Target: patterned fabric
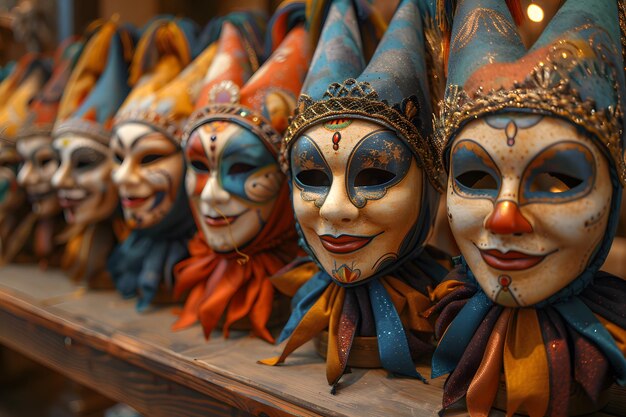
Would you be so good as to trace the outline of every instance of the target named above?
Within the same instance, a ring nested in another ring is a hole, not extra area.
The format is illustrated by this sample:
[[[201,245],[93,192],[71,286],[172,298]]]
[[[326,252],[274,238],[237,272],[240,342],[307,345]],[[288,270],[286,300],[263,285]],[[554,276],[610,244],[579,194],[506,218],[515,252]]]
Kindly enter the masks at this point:
[[[626,312],[623,301],[626,291],[623,280],[603,272],[597,273],[593,283],[585,288],[578,296],[537,308],[521,309],[502,307],[489,300],[477,284],[465,262],[461,259],[457,267],[435,291],[438,302],[425,316],[438,315],[435,327],[436,336],[442,339],[433,358],[432,378],[450,373],[444,387],[443,405],[444,410],[465,396],[470,415],[487,415],[494,401],[503,373],[507,388],[507,412],[511,413],[523,406],[531,415],[568,416],[570,396],[573,385],[579,384],[592,401],[596,402],[601,392],[609,386],[613,378],[624,385],[626,373],[626,338]]]
[[[133,28],[122,26],[112,21],[108,21],[102,25],[86,44],[65,88],[58,111],[57,121],[54,127],[53,136],[58,137],[65,134],[73,134],[87,136],[107,145],[110,139],[113,117],[130,90],[128,83],[128,67],[134,48],[135,34]]]

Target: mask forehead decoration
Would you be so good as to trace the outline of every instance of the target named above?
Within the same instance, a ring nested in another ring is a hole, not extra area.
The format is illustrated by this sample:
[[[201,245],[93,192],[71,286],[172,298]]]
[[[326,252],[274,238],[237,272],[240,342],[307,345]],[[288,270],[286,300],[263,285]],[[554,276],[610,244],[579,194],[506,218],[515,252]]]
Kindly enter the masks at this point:
[[[184,136],[184,148],[188,166],[187,189],[199,232],[189,246],[194,255],[176,266],[176,293],[181,294],[188,290],[198,295],[197,302],[188,302],[174,329],[184,328],[200,320],[207,337],[216,326],[220,316],[226,317],[222,332],[228,337],[230,327],[240,326],[236,322],[245,317],[250,323],[246,328],[270,343],[274,340],[267,327],[280,320],[283,299],[277,297],[268,278],[296,255],[295,233],[289,200],[289,188],[277,160],[280,138],[292,113],[309,61],[306,33],[301,21],[304,7],[303,2],[285,2],[270,20],[268,45],[276,45],[275,50],[262,66],[254,71],[253,62],[246,54],[246,33],[241,26],[226,22],[222,28],[216,61],[207,73],[203,89]],[[199,278],[197,264],[211,262],[211,272]],[[236,294],[245,294],[246,302],[240,307],[235,301]],[[208,286],[216,290],[207,292],[203,290]]]
[[[413,331],[428,333],[429,326],[425,321],[410,329],[405,328],[389,292],[390,279],[402,287],[397,298],[419,300],[416,310],[429,306],[425,287],[437,282],[446,272],[424,250],[425,240],[434,219],[439,190],[443,187],[442,172],[430,129],[431,107],[423,25],[434,28],[433,15],[426,5],[416,1],[401,1],[370,62],[365,67],[357,13],[351,0],[332,1],[318,45],[298,103],[298,108],[283,140],[281,151],[283,167],[292,185],[292,200],[302,245],[318,268],[310,263],[293,269],[290,273],[312,275],[307,283],[301,286],[294,296],[295,308],[281,336],[281,340],[291,337],[281,357],[263,361],[267,364],[278,364],[302,343],[328,327],[327,380],[333,386],[339,381],[349,361],[350,346],[355,337],[376,335],[379,348],[377,363],[392,372],[419,378],[411,358],[421,353],[411,350],[404,334]],[[353,322],[370,322],[363,328],[353,325],[339,328],[326,316],[320,317],[314,303],[332,304],[331,316],[350,310]],[[405,281],[404,269],[420,270],[421,280]],[[278,288],[290,279],[288,273],[275,279]],[[304,323],[317,323],[314,330]],[[389,349],[393,344],[395,353],[391,355]],[[348,347],[340,345],[347,339]]]
[[[492,0],[474,0],[458,3],[452,34],[448,86],[440,115],[435,121],[442,158],[449,172],[447,196],[448,221],[462,254],[453,276],[434,291],[440,301],[433,310],[441,312],[437,325],[443,334],[433,358],[433,377],[450,373],[444,388],[444,409],[465,396],[470,415],[488,413],[497,389],[475,390],[487,369],[505,376],[508,414],[523,408],[535,415],[570,413],[570,393],[576,384],[596,403],[604,378],[612,377],[622,384],[626,379],[625,350],[614,342],[622,338],[624,305],[615,301],[626,293],[624,281],[599,271],[614,237],[625,174],[622,107],[624,76],[617,5],[611,1],[597,0],[584,4],[569,0],[564,3],[534,45],[528,50],[523,46],[506,3]],[[585,371],[577,349],[583,345],[597,352],[597,360],[606,364],[602,375]],[[494,353],[484,360],[461,360],[470,350],[477,359],[488,351]],[[449,302],[462,299],[465,305],[460,311]],[[484,22],[475,31],[471,27],[476,21]],[[600,304],[620,313],[612,314]],[[478,342],[477,334],[489,343]],[[557,382],[549,375],[560,375]]]
[[[184,188],[185,166],[180,144],[182,127],[192,110],[201,85],[202,78],[215,55],[215,44],[205,47],[197,42],[194,23],[183,19],[161,18],[150,24],[139,42],[131,67],[131,80],[134,84],[132,91],[116,115],[110,148],[113,155],[113,168],[112,177],[118,189],[126,224],[133,230],[129,237],[110,257],[109,267],[118,291],[125,297],[138,296],[137,309],[144,312],[160,291],[162,301],[171,300],[174,280],[171,270],[175,264],[188,256],[187,241],[195,230]]]
[[[44,92],[41,103],[35,105],[36,120],[41,120],[34,125],[42,130],[46,118],[56,114],[56,122],[52,130],[52,147],[58,158],[58,166],[51,178],[51,182],[56,191],[68,228],[60,238],[67,242],[61,266],[74,281],[86,283],[90,288],[112,288],[112,283],[106,267],[107,259],[115,244],[121,237],[116,235],[114,212],[118,204],[117,192],[111,180],[111,154],[108,148],[111,133],[112,117],[128,93],[128,68],[134,47],[135,35],[132,27],[120,26],[116,21],[106,21],[88,29],[91,34],[83,45],[74,43],[64,50],[48,90]],[[52,101],[56,94],[60,99],[60,103]]]

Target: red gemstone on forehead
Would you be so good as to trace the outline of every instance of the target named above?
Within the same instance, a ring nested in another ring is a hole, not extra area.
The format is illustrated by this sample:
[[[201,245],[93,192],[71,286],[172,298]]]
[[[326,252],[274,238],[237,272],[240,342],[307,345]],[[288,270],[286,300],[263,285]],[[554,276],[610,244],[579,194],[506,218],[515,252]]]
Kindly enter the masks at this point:
[[[334,133],[332,137],[333,147],[334,150],[338,150],[339,148],[339,143],[341,139],[341,135],[338,131]]]

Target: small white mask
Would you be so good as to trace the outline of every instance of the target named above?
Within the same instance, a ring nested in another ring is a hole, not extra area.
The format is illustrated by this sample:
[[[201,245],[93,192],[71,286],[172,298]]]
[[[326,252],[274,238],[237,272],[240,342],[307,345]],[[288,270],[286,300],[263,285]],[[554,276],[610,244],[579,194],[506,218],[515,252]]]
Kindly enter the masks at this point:
[[[63,209],[65,218],[68,224],[85,225],[101,221],[111,216],[118,204],[117,192],[110,178],[112,164],[109,147],[91,138],[70,134],[65,134],[53,140],[53,146],[60,158],[60,165],[52,178],[52,184],[57,190],[60,204]]]
[[[47,217],[52,216],[60,212],[60,208],[56,191],[52,186],[51,181],[52,176],[58,168],[59,164],[56,153],[52,147],[50,138],[45,136],[33,136],[20,139],[17,143],[17,150],[24,162],[19,171],[17,179],[19,185],[25,189],[27,196],[32,205],[33,212],[43,217]]]
[[[182,183],[184,171],[184,163],[182,153],[178,145],[170,139],[150,126],[139,123],[128,122],[117,127],[111,141],[114,162],[113,179],[118,188],[125,219],[128,225],[133,228],[140,229],[151,227],[161,222],[172,208]]]

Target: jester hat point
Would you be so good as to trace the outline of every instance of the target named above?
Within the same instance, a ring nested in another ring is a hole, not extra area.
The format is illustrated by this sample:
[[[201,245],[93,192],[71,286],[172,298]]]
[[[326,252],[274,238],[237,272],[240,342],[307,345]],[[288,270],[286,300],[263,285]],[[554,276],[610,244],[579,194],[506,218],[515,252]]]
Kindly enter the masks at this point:
[[[392,129],[406,142],[419,161],[433,187],[438,190],[443,190],[443,172],[433,138],[431,124],[431,108],[423,23],[423,17],[427,14],[418,0],[402,0],[399,5],[390,24],[366,68],[362,50],[362,43],[358,28],[357,16],[352,0],[336,0],[330,6],[310,70],[307,76],[295,115],[284,137],[282,153],[284,161],[283,170],[288,171],[287,163],[290,146],[306,129],[318,123],[341,117],[349,117],[372,121]]]
[[[53,71],[51,77],[46,84],[41,92],[33,101],[30,106],[30,111],[26,121],[17,134],[21,138],[35,136],[51,136],[54,125],[58,112],[61,99],[65,88],[69,80],[72,71],[82,51],[84,44],[83,40],[76,37],[71,37],[62,42],[57,49],[55,54]]]
[[[459,2],[454,20],[461,23],[454,25],[451,39],[448,86],[439,116],[435,121],[438,145],[444,165],[447,164],[447,153],[455,135],[468,122],[485,115],[503,112],[517,112],[541,114],[564,119],[587,132],[607,155],[622,185],[626,185],[626,165],[624,158],[623,118],[621,104],[624,94],[624,68],[621,47],[618,8],[614,0],[593,0],[586,2],[566,1],[531,48],[527,50],[522,43],[506,3],[499,0],[477,0]]]
[[[220,81],[215,80],[205,86],[205,95],[200,96],[206,106],[199,108],[191,117],[183,135],[185,142],[199,126],[215,121],[228,121],[239,125],[255,133],[268,147],[273,154],[278,154],[282,135],[287,127],[289,118],[295,105],[295,99],[299,93],[309,60],[307,34],[302,24],[297,24],[287,33],[283,33],[285,37],[269,58],[250,78],[241,88],[239,84],[245,80],[239,75],[234,80],[224,79],[224,75]]]
[[[49,77],[49,66],[45,59],[39,54],[33,53],[28,53],[19,60],[10,74],[0,84],[0,106],[3,110],[0,114],[0,140],[7,143],[14,145],[19,135],[19,131],[26,121],[29,113],[29,106],[32,100],[39,92]]]
[[[132,57],[135,40],[134,28],[120,25],[114,19],[105,23],[94,33],[86,44],[65,88],[59,107],[57,119],[53,132],[54,137],[69,134],[85,135],[108,146],[113,117],[130,90],[128,83],[128,66]]]

